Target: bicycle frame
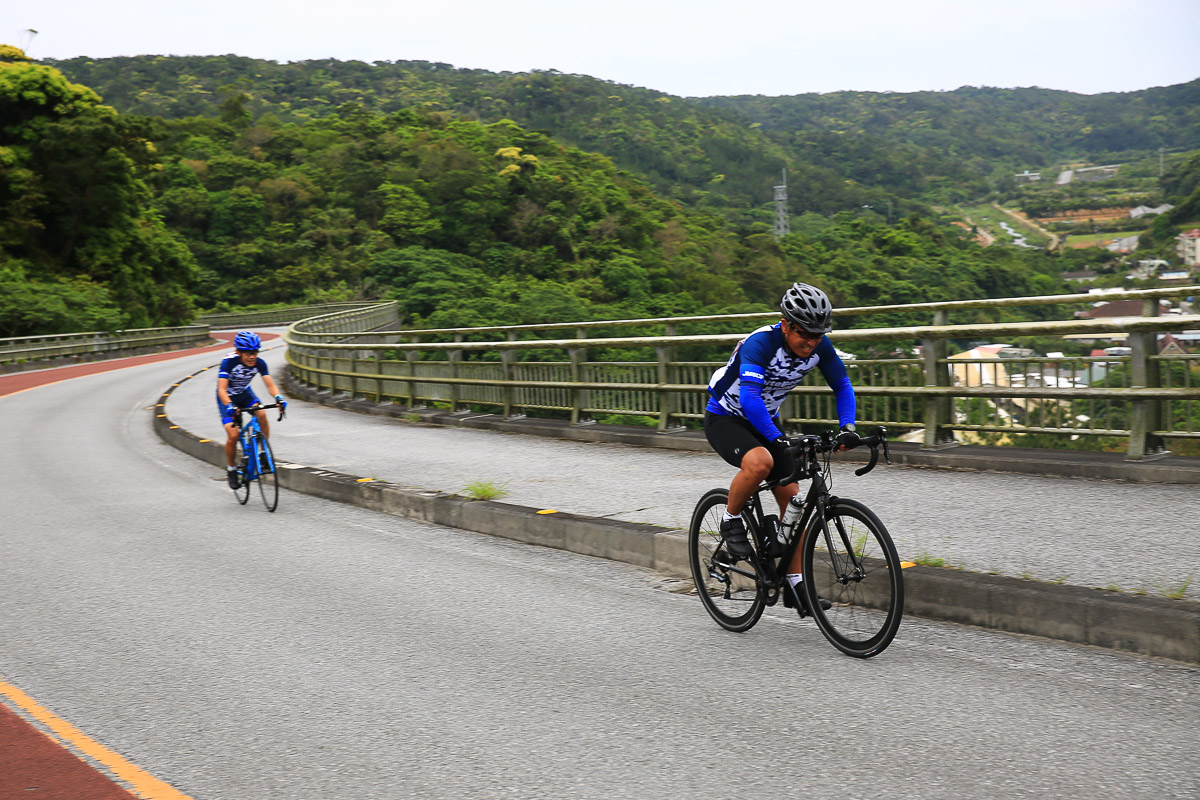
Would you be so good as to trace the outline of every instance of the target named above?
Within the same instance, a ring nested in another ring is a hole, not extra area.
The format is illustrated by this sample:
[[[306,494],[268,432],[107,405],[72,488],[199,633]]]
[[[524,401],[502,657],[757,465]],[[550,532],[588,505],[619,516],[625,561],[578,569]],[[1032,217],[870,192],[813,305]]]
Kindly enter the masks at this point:
[[[241,477],[248,482],[258,479],[261,472],[257,457],[252,457],[258,452],[254,442],[258,437],[263,435],[256,411],[277,407],[277,404],[255,406],[247,409],[238,409],[234,421],[234,425],[239,428],[239,439],[246,457],[245,474]],[[242,413],[249,415],[250,419],[245,425],[240,425]],[[274,471],[273,455],[267,455],[271,459],[270,468]]]
[[[837,502],[838,498],[830,492],[815,448],[821,437],[805,437],[798,455],[799,461],[796,469],[786,481],[762,484],[747,502],[754,520],[754,532],[759,571],[766,587],[768,604],[774,604],[786,582],[787,568],[791,563],[814,516],[820,515],[822,532],[830,552],[835,552],[825,510],[827,506]],[[777,485],[783,485],[803,479],[810,481],[800,517],[792,528],[784,532],[786,539],[781,555],[762,557],[768,550],[770,537],[775,531],[768,531],[761,497],[763,493]],[[863,566],[839,521],[838,532],[846,551],[850,553],[854,568],[844,572],[841,563],[835,563],[837,582],[844,584],[862,577],[864,573]],[[729,564],[729,570],[751,579],[757,578],[754,572]]]

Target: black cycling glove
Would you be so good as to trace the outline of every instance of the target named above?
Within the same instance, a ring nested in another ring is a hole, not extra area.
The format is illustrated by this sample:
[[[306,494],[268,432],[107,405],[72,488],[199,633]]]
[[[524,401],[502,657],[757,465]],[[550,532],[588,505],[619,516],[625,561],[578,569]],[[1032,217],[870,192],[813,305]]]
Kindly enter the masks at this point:
[[[861,442],[861,438],[854,429],[853,425],[843,426],[842,431],[836,435],[835,441],[839,447],[843,447],[847,449],[852,449],[858,446]]]

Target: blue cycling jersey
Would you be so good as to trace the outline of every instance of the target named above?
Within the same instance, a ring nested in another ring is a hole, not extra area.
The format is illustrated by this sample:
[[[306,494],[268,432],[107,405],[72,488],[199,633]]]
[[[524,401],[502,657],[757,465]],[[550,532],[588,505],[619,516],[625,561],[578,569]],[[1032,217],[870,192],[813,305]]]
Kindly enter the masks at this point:
[[[811,356],[803,358],[794,355],[787,349],[780,323],[756,329],[736,346],[727,364],[715,371],[709,383],[710,399],[705,410],[715,414],[746,418],[769,442],[782,435],[777,422],[779,409],[789,392],[814,369],[819,369],[828,384],[834,390],[840,425],[852,424],[856,417],[856,397],[844,364],[827,337],[823,337]]]
[[[253,367],[247,367],[236,352],[223,359],[219,367],[218,378],[224,378],[228,379],[227,393],[231,399],[246,392],[255,375],[268,375],[269,371],[266,361],[260,356]]]

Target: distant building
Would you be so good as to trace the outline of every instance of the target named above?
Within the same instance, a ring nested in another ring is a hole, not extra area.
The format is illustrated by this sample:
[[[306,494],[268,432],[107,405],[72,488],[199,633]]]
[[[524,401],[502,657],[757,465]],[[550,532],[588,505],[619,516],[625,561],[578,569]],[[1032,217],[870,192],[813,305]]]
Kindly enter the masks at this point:
[[[1138,234],[1126,237],[1116,238],[1106,245],[1106,249],[1113,252],[1124,253],[1134,252],[1138,246],[1139,239]]]
[[[1136,219],[1146,215],[1159,215],[1167,212],[1173,209],[1173,205],[1164,203],[1156,207],[1138,206],[1129,211],[1130,218]]]
[[[1057,177],[1055,181],[1056,185],[1067,185],[1071,183],[1073,178],[1074,172],[1073,170],[1062,170]]]
[[[1076,312],[1076,318],[1087,319],[1094,319],[1115,317],[1142,316],[1143,300],[1139,299],[1131,299],[1129,300],[1101,301],[1096,303],[1088,310]],[[1170,307],[1169,301],[1159,300],[1160,314],[1166,312]]]
[[[1177,238],[1177,251],[1184,264],[1188,266],[1200,266],[1200,227],[1180,234]]]
[[[1096,280],[1099,274],[1097,270],[1089,269],[1063,272],[1059,275],[1063,280],[1075,282],[1088,282]]]
[[[1120,166],[1121,165],[1105,165],[1101,166],[1078,168],[1074,170],[1074,179],[1089,182],[1104,180],[1115,176]]]
[[[1029,183],[1041,181],[1041,172],[1031,172],[1026,169],[1023,173],[1017,173],[1014,177],[1017,183]]]
[[[1165,333],[1158,338],[1158,351],[1160,355],[1180,355],[1187,354],[1187,350],[1182,346],[1178,339],[1170,333]]]

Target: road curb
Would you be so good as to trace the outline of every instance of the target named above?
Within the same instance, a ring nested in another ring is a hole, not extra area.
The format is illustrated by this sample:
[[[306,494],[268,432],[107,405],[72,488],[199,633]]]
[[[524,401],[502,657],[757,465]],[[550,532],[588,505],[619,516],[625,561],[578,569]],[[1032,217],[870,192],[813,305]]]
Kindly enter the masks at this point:
[[[1122,593],[925,566],[906,569],[906,614],[1200,664],[1200,603]],[[280,485],[291,490],[384,513],[628,563],[690,581],[685,532],[647,524],[623,522],[490,501],[478,501],[447,493],[407,488],[389,482],[280,461]],[[155,410],[154,429],[167,444],[220,468],[224,466],[223,442],[201,438],[171,422],[165,404],[176,387],[207,370],[200,370],[168,388]]]

